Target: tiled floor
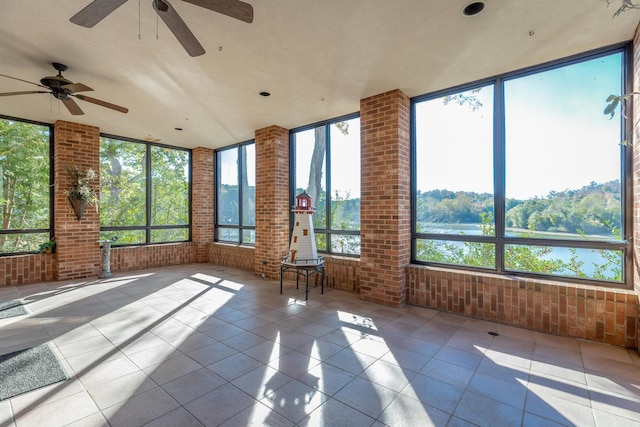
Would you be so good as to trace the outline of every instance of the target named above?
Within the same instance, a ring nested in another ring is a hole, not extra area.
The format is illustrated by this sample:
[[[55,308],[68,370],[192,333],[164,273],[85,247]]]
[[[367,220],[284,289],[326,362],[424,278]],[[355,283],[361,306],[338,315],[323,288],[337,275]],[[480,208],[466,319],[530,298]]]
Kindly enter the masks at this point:
[[[206,264],[200,264],[121,274],[111,280],[33,285],[0,289],[0,302],[21,297],[28,305],[29,315],[0,320],[0,355],[48,342],[60,354],[72,379],[0,402],[0,426],[215,426],[428,426],[552,426],[557,425],[640,426],[640,357],[637,352],[581,340],[553,336],[417,307],[393,309],[361,301],[348,293],[325,288],[325,295],[313,288],[308,303],[291,282],[280,296],[278,282],[259,279],[250,273]]]

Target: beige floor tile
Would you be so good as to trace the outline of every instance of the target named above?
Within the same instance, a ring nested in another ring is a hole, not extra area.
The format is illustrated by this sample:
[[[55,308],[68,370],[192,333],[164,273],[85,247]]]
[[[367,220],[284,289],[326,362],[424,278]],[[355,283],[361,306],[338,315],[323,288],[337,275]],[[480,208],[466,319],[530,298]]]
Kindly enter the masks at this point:
[[[455,410],[454,415],[461,419],[478,425],[484,427],[507,426],[520,426],[522,419],[522,410],[499,402],[472,392],[467,391],[462,396]]]
[[[279,295],[279,282],[256,278],[252,273],[204,263],[120,274],[109,280],[83,280],[0,288],[0,298],[25,298],[31,315],[0,321],[0,354],[50,341],[70,372],[79,376],[0,402],[0,424],[11,427],[58,425],[83,426],[194,426],[225,425],[316,426],[339,425],[383,427],[390,425],[445,425],[455,427],[511,425],[534,426],[576,425],[635,426],[640,418],[640,356],[634,351],[584,340],[555,336],[414,306],[395,309],[359,300],[356,295],[328,288],[323,296],[314,288],[309,300],[289,282],[286,295]]]
[[[138,394],[126,400],[103,410],[103,413],[112,427],[122,427],[141,426],[162,416],[180,407],[180,405],[163,390],[159,387],[157,387]]]
[[[157,386],[147,375],[140,371],[135,371],[130,374],[120,377],[108,382],[97,385],[85,387],[100,409],[104,409],[129,399],[133,396],[151,389]]]
[[[13,401],[15,421],[17,427],[33,427],[31,426],[45,427],[49,426],[56,427],[66,425],[77,421],[99,412],[99,410],[87,392],[82,391],[45,404],[41,404],[37,401],[33,402],[26,406],[21,405],[26,401],[17,402]]]

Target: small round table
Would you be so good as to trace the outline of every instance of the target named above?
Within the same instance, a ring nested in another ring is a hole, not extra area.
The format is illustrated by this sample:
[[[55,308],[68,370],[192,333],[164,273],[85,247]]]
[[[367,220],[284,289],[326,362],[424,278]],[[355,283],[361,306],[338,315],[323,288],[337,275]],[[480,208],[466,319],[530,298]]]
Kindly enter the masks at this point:
[[[283,277],[284,273],[290,270],[296,270],[296,289],[299,289],[299,280],[300,276],[305,277],[305,300],[308,300],[309,288],[309,276],[316,276],[316,287],[318,277],[320,277],[321,285],[321,294],[324,294],[324,281],[325,277],[324,260],[316,264],[307,264],[285,261],[281,262],[280,275],[280,293],[283,294]]]

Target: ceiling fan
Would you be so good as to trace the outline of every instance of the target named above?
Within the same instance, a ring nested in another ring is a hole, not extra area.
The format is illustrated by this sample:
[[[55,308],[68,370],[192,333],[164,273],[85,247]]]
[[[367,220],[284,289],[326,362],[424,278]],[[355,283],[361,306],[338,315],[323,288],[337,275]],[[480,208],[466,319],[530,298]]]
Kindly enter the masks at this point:
[[[53,97],[61,101],[72,115],[83,115],[84,113],[72,97],[120,112],[127,113],[128,109],[114,104],[84,95],[75,93],[80,92],[93,91],[93,89],[81,83],[73,83],[62,76],[62,72],[68,69],[66,65],[59,63],[52,63],[53,67],[59,72],[56,76],[48,76],[41,79],[40,84],[14,77],[2,74],[0,76],[32,84],[48,90],[38,90],[0,93],[0,96],[8,96],[29,94],[42,93],[51,93]]]
[[[206,53],[204,49],[176,11],[167,0],[152,0],[152,6],[189,55],[193,57]],[[94,26],[126,2],[128,0],[95,0],[69,19],[71,22],[84,27],[90,28]],[[237,0],[182,0],[184,1],[231,17],[249,23],[253,22],[253,9],[250,4]]]

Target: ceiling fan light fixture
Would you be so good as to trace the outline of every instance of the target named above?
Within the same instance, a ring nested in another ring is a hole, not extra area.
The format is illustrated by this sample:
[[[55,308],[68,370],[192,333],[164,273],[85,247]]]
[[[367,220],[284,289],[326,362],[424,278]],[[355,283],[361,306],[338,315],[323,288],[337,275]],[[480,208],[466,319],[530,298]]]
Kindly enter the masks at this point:
[[[463,7],[462,11],[462,15],[466,17],[469,17],[477,15],[482,12],[485,8],[486,4],[482,1],[476,1],[469,3]]]

